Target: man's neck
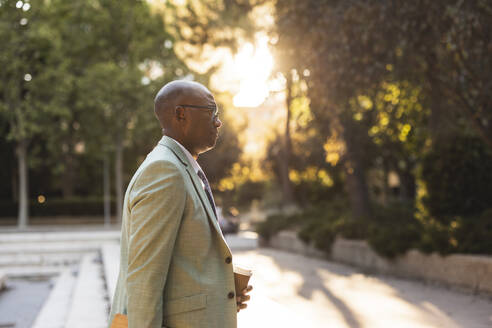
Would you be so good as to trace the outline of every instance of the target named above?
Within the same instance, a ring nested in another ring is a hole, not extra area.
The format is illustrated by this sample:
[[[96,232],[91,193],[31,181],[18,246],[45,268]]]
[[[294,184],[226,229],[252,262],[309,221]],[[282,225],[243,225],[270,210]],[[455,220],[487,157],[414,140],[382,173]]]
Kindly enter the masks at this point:
[[[198,156],[199,155],[195,152],[191,150],[191,146],[190,148],[189,145],[178,136],[172,133],[166,132],[168,131],[163,131],[163,133],[164,135],[173,139],[181,144],[184,148],[188,150],[188,151],[195,160],[197,160]]]

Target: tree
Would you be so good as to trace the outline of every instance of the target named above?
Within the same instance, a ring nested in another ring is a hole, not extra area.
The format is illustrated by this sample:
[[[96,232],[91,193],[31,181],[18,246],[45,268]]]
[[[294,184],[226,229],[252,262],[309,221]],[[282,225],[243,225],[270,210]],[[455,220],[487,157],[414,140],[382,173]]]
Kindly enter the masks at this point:
[[[285,130],[282,142],[283,146],[282,147],[280,159],[281,176],[281,180],[283,199],[284,204],[291,204],[294,200],[291,182],[289,175],[290,162],[292,150],[291,129],[292,104],[294,96],[293,95],[293,74],[295,74],[295,71],[290,71],[285,73],[286,81],[286,86],[285,90],[286,94],[285,98],[286,114]]]
[[[235,50],[238,39],[250,38],[254,29],[254,25],[249,15],[254,7],[266,1],[263,0],[208,0],[194,1],[187,0],[178,2],[169,1],[159,8],[163,13],[167,27],[176,40],[175,48],[179,56],[187,61],[190,67],[204,74],[220,63],[212,58],[216,49],[224,47]]]
[[[71,185],[63,194],[68,197],[73,194],[74,177],[76,164],[74,150],[75,146],[82,143],[85,147],[88,156],[103,163],[103,170],[105,197],[109,201],[109,168],[110,156],[114,155],[114,176],[117,205],[117,218],[121,218],[124,182],[123,156],[125,147],[131,143],[129,132],[144,109],[151,112],[151,101],[153,97],[150,82],[155,79],[169,80],[175,76],[175,69],[185,67],[175,56],[172,48],[173,38],[165,31],[161,16],[152,13],[146,2],[97,0],[92,2],[82,1],[52,1],[53,16],[57,17],[56,26],[65,40],[63,52],[70,62],[70,72],[73,77],[73,82],[70,87],[70,97],[65,105],[70,108],[71,116],[61,125],[67,127],[54,139],[52,145],[59,145],[58,139],[67,145],[62,150],[62,159],[65,166],[62,172],[66,177],[65,182]]]
[[[95,95],[100,103],[96,106],[110,123],[104,128],[112,146],[109,150],[114,151],[115,161],[115,185],[117,205],[117,219],[121,220],[121,212],[123,205],[123,153],[125,145],[129,143],[129,129],[143,110],[151,111],[151,102],[153,90],[149,90],[149,83],[156,70],[168,79],[175,77],[175,69],[183,67],[171,48],[166,46],[166,42],[172,42],[172,38],[166,31],[159,15],[151,14],[150,9],[145,2],[125,1],[114,2],[100,0],[100,9],[94,19],[94,33],[100,45],[101,62],[88,70],[85,83],[89,84],[88,93]]]
[[[63,58],[59,55],[60,39],[58,34],[50,27],[47,17],[47,6],[43,1],[33,4],[10,0],[1,2],[0,13],[0,42],[8,46],[3,49],[0,55],[0,64],[2,68],[0,75],[0,113],[9,126],[8,139],[15,143],[18,163],[19,185],[19,201],[18,224],[21,229],[28,225],[28,153],[30,141],[38,134],[50,129],[51,119],[65,114],[60,104],[64,99],[65,68]]]
[[[354,120],[351,105],[351,100],[362,94],[368,89],[384,80],[387,74],[385,63],[392,54],[386,50],[392,48],[393,38],[388,37],[387,25],[381,24],[383,19],[376,14],[377,6],[372,3],[327,1],[320,3],[316,1],[278,1],[276,5],[277,32],[279,36],[278,47],[288,62],[296,66],[297,71],[306,72],[309,96],[313,113],[323,133],[338,136],[343,143],[345,151],[342,159],[346,173],[346,177],[353,213],[357,217],[367,217],[371,214],[366,174],[369,163],[368,158],[368,125],[363,121]]]
[[[431,110],[431,126],[435,139],[441,134],[445,134],[454,128],[463,126],[454,124],[456,121],[464,119],[488,145],[492,148],[492,110],[490,74],[492,59],[490,55],[492,48],[492,40],[489,33],[492,28],[492,6],[490,2],[481,0],[465,1],[438,1],[420,0],[411,2],[399,1],[393,20],[394,33],[400,40],[396,50],[401,60],[397,68],[406,78],[422,85]]]
[[[346,146],[343,158],[347,168],[347,184],[351,190],[353,209],[360,214],[367,212],[367,199],[365,171],[375,155],[368,153],[366,146],[371,143],[366,137],[374,122],[369,113],[354,112],[354,107],[350,104],[362,96],[375,98],[384,83],[396,84],[407,83],[420,90],[419,105],[430,110],[429,126],[433,139],[446,136],[449,131],[463,127],[458,121],[465,120],[490,146],[490,124],[491,120],[490,95],[491,40],[489,35],[492,10],[488,1],[418,1],[353,1],[349,2],[331,1],[276,1],[276,19],[279,41],[277,45],[282,61],[302,72],[307,70],[309,91],[313,112],[325,129],[325,133],[338,135]],[[409,172],[400,172],[402,176],[407,176]]]
[[[238,41],[250,38],[255,30],[254,25],[249,15],[252,10],[265,0],[229,0],[223,1],[211,0],[189,1],[169,1],[162,5],[156,6],[156,10],[162,13],[165,23],[165,27],[174,38],[172,44],[177,55],[188,67],[189,72],[193,74],[192,78],[206,85],[210,85],[210,78],[221,63],[217,52],[223,50],[235,52]],[[220,131],[220,137],[215,149],[200,156],[199,161],[205,168],[212,187],[217,187],[219,181],[231,173],[231,166],[238,161],[241,153],[236,132],[228,121],[228,109],[232,104],[232,99],[218,99],[228,97],[228,95],[219,95],[216,99],[221,108],[221,119],[224,124]]]
[[[422,88],[414,86],[407,81],[383,82],[379,89],[376,85],[373,90],[368,90],[368,96],[359,96],[353,103],[355,113],[353,117],[357,120],[361,120],[365,117],[369,116],[371,124],[368,134],[375,146],[375,155],[374,168],[380,168],[383,173],[383,195],[384,203],[387,202],[389,193],[388,178],[390,172],[396,173],[400,183],[398,199],[410,204],[415,201],[417,192],[416,179],[416,171],[420,163],[422,150],[426,148],[426,143],[429,139],[430,135],[428,128],[429,109],[423,106]]]
[[[116,64],[112,62],[102,62],[87,69],[84,76],[79,81],[79,92],[85,95],[79,104],[83,109],[83,114],[81,118],[82,126],[81,130],[85,137],[86,145],[89,154],[93,154],[99,162],[103,161],[104,194],[107,211],[109,205],[110,193],[109,181],[110,177],[109,165],[111,155],[114,154],[114,163],[116,199],[117,208],[116,212],[117,218],[121,218],[121,214],[123,195],[123,151],[124,143],[130,143],[131,132],[135,126],[136,117],[143,114],[144,110],[150,111],[152,95],[148,87],[141,82],[143,75],[137,68],[129,69],[122,69]]]
[[[436,143],[431,152],[427,152],[423,160],[423,175],[425,179],[428,191],[425,201],[430,214],[438,220],[447,224],[456,219],[458,215],[472,220],[477,220],[476,216],[491,208],[490,199],[492,192],[492,152],[486,146],[479,137],[462,134],[454,137],[453,142]]]

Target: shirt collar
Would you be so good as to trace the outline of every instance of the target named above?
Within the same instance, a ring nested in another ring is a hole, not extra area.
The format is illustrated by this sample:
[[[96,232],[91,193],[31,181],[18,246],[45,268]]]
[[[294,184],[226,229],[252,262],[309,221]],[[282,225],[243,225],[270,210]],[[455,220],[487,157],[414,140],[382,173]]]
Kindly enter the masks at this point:
[[[203,171],[197,161],[196,161],[188,150],[176,140],[170,137],[168,137],[172,140],[181,148],[186,156],[193,167],[194,171],[198,174],[198,171]]]

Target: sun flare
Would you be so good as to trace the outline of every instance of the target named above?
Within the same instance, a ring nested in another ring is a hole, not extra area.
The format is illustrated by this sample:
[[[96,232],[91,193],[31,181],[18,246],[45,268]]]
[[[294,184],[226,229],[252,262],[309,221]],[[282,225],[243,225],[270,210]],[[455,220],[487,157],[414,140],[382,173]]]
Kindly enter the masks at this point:
[[[256,107],[262,104],[269,94],[268,80],[270,76],[273,66],[273,58],[269,50],[267,37],[257,38],[256,47],[250,43],[246,43],[240,48],[238,53],[234,57],[230,69],[239,81],[239,89],[234,95],[233,102],[236,107]]]
[[[212,87],[216,92],[231,95],[233,106],[230,119],[240,125],[246,122],[247,128],[242,131],[240,138],[243,145],[244,156],[251,159],[261,158],[266,150],[265,146],[269,136],[282,119],[284,111],[277,109],[282,108],[284,102],[283,98],[285,86],[285,80],[281,74],[271,75],[274,68],[274,58],[270,52],[268,36],[261,34],[256,36],[254,43],[248,42],[241,43],[235,55],[222,56],[222,64],[219,70],[212,75],[211,80]],[[253,124],[261,120],[262,124]]]
[[[214,84],[218,89],[231,92],[234,96],[233,101],[235,107],[256,107],[262,104],[268,96],[270,91],[268,83],[273,67],[273,57],[268,48],[268,37],[264,36],[258,36],[254,45],[248,41],[241,45],[237,54],[224,59],[220,72],[213,77]]]

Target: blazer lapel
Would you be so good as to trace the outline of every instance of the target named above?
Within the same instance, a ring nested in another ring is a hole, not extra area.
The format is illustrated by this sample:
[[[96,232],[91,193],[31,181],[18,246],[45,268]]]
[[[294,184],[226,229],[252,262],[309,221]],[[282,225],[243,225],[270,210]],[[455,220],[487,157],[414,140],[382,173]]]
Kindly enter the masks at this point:
[[[178,158],[182,162],[185,167],[188,174],[191,180],[195,190],[200,199],[202,204],[206,211],[208,218],[211,223],[215,228],[219,234],[223,237],[221,230],[219,226],[217,217],[216,217],[214,212],[203,188],[202,183],[200,179],[194,170],[186,155],[184,154],[182,150],[176,142],[169,137],[163,136],[159,143],[159,144],[164,146],[170,149]]]

